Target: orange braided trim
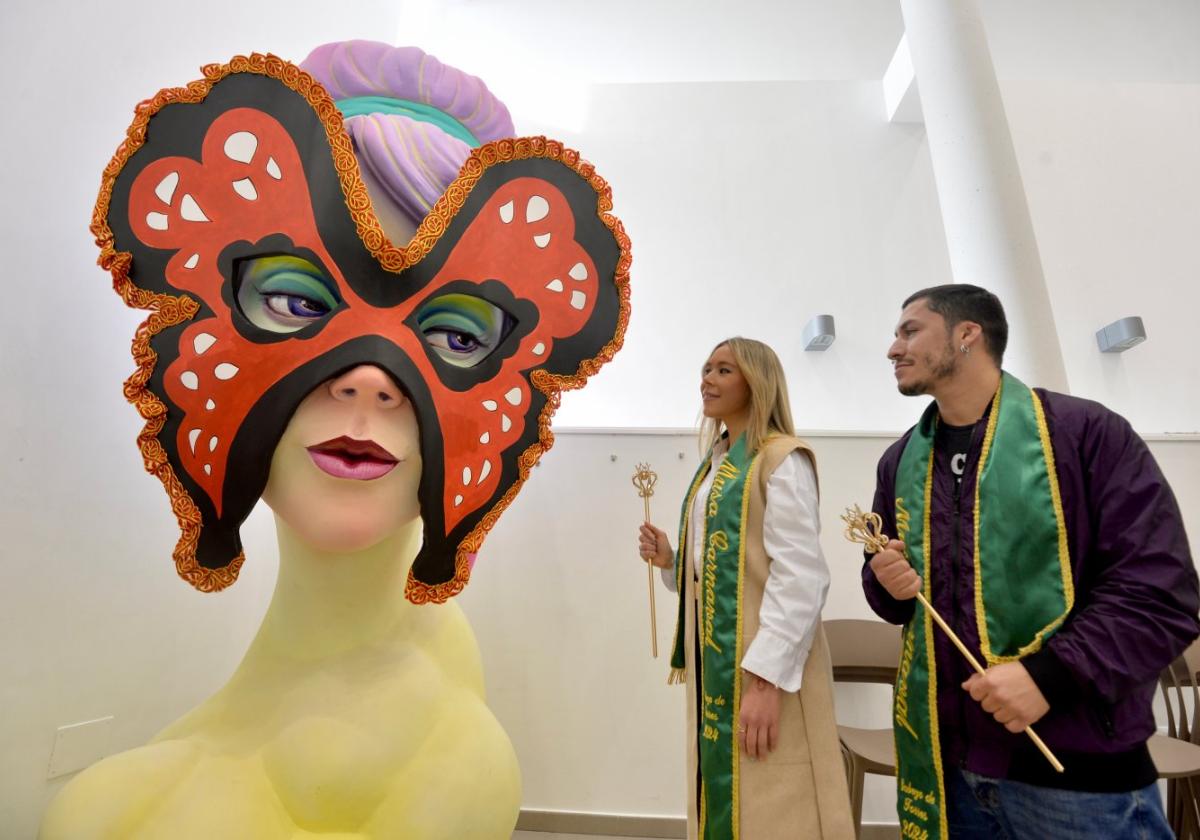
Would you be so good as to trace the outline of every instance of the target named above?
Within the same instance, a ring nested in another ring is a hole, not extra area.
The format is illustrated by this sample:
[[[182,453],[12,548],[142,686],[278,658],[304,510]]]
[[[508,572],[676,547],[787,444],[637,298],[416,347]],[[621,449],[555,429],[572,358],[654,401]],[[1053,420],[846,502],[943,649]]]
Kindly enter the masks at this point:
[[[274,55],[235,56],[228,64],[210,64],[200,69],[205,77],[182,88],[167,88],[135,106],[135,116],[117,150],[103,172],[99,194],[92,215],[90,229],[101,252],[97,263],[112,274],[113,286],[128,306],[152,313],[136,330],[131,352],[138,369],[125,381],[124,394],[147,422],[137,438],[146,470],[161,480],[182,533],[172,553],[178,575],[202,592],[217,592],[233,584],[246,557],[241,553],[225,566],[214,570],[199,565],[195,557],[203,521],[200,511],[167,460],[166,454],[157,437],[165,422],[167,407],[146,387],[157,362],[157,355],[150,347],[150,339],[163,330],[192,319],[200,308],[192,297],[151,292],[136,286],[128,277],[133,255],[114,249],[114,235],[106,222],[116,179],[132,155],[144,145],[150,119],[168,104],[203,102],[215,83],[233,73],[250,72],[275,78],[302,95],[318,114],[326,130],[341,185],[363,241],[380,243],[371,253],[386,254],[390,263],[403,263],[403,251],[387,243],[377,220],[370,211],[370,200],[358,174],[357,164],[341,116],[330,96],[310,75]]]
[[[536,370],[531,381],[548,399],[539,417],[539,440],[518,456],[519,478],[458,546],[454,579],[431,587],[409,577],[405,595],[414,603],[443,602],[462,590],[470,575],[469,555],[474,554],[502,511],[507,508],[543,453],[553,445],[550,420],[558,405],[560,391],[578,388],[621,348],[630,312],[628,282],[631,257],[629,240],[619,219],[611,215],[611,189],[576,152],[543,137],[498,140],[475,150],[419,227],[407,248],[398,248],[387,239],[375,215],[339,110],[331,97],[312,76],[277,56],[257,54],[235,57],[227,64],[204,65],[202,78],[182,88],[167,88],[138,105],[127,135],[104,170],[90,228],[102,252],[97,263],[112,274],[114,289],[129,306],[152,313],[136,330],[131,352],[138,369],[125,381],[124,394],[147,422],[137,438],[146,470],[161,479],[182,532],[173,553],[178,575],[202,592],[217,592],[234,583],[245,557],[243,552],[219,570],[198,566],[196,553],[202,521],[200,511],[172,468],[157,437],[165,422],[167,407],[146,387],[158,359],[148,342],[156,333],[194,318],[200,307],[190,296],[155,293],[137,287],[128,277],[133,255],[117,251],[107,217],[115,181],[128,160],[144,144],[150,119],[166,105],[203,102],[215,83],[233,73],[250,72],[276,79],[305,98],[323,124],[343,194],[361,240],[383,268],[397,273],[428,255],[485,170],[496,163],[538,157],[559,160],[581,175],[597,193],[597,213],[618,242],[620,254],[614,279],[621,300],[615,337],[594,357],[582,362],[574,376],[555,376]]]
[[[632,258],[630,241],[620,220],[609,212],[612,208],[611,189],[590,163],[582,160],[577,152],[543,136],[495,141],[478,148],[464,164],[459,176],[440,198],[418,229],[408,249],[409,253],[419,252],[422,257],[432,248],[483,173],[491,166],[499,163],[536,157],[556,160],[568,166],[585,179],[597,194],[597,215],[611,232],[619,247],[619,256],[614,277],[619,297],[618,323],[613,337],[594,357],[582,361],[573,375],[554,375],[542,370],[532,371],[531,382],[547,399],[538,419],[539,439],[518,456],[518,478],[459,544],[455,559],[455,576],[450,580],[434,586],[415,580],[410,569],[405,595],[414,604],[441,603],[458,594],[467,584],[471,569],[471,556],[478,552],[486,536],[516,496],[541,456],[552,447],[554,439],[550,426],[551,418],[559,406],[563,391],[581,388],[622,346],[630,315],[629,272]]]

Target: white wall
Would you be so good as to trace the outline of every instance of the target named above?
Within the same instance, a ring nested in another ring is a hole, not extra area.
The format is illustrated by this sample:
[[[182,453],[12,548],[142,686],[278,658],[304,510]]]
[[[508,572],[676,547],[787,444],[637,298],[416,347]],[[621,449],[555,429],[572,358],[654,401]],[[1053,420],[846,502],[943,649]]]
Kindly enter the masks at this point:
[[[1196,83],[1200,78],[1200,4],[1192,0],[981,0],[990,49],[1000,80]]]
[[[1200,356],[1194,351],[1195,314],[1200,304],[1200,146],[1200,84],[1039,82],[1008,82],[1002,89],[1030,206],[1072,393],[1101,400],[1128,418],[1142,432],[1200,432]],[[1148,341],[1122,354],[1097,353],[1095,331],[1108,323],[1131,314],[1143,317]],[[1194,42],[1200,44],[1200,24]]]
[[[565,400],[558,421],[563,426],[688,427],[696,423],[698,368],[716,342],[734,333],[757,337],[775,346],[789,372],[797,423],[808,428],[890,429],[909,426],[915,408],[896,394],[886,352],[900,303],[909,291],[951,279],[924,132],[918,128],[884,123],[878,82],[764,82],[737,84],[604,85],[592,88],[585,126],[569,137],[613,184],[616,208],[631,235],[633,312],[625,350],[586,390]],[[822,312],[835,314],[839,338],[825,353],[804,353],[799,338],[806,320]]]
[[[636,528],[642,517],[642,504],[630,481],[637,462],[648,462],[660,475],[652,505],[652,521],[672,533],[677,526],[681,501],[699,459],[694,434],[563,433],[487,543],[461,602],[476,631],[483,653],[491,706],[513,740],[523,766],[525,806],[533,809],[676,816],[684,812],[686,777],[684,770],[685,705],[683,688],[666,684],[678,600],[655,576],[660,659],[650,658],[646,568],[636,554]],[[822,543],[833,577],[825,613],[827,617],[870,617],[858,580],[862,551],[843,539],[839,513],[849,504],[869,505],[873,493],[874,465],[892,437],[811,436],[818,458],[822,492]],[[839,696],[847,724],[887,726],[890,693],[854,687]],[[867,819],[894,822],[890,789],[868,803]]]
[[[676,527],[681,500],[697,462],[695,437],[685,434],[563,433],[484,546],[470,585],[459,599],[475,629],[483,653],[491,706],[512,739],[522,763],[525,807],[536,809],[671,816],[683,813],[685,802],[683,689],[665,684],[674,623],[675,597],[657,585],[659,660],[650,659],[646,573],[636,554],[636,530],[643,508],[630,481],[636,463],[647,460],[660,475],[652,506],[652,519],[670,532]],[[822,547],[832,575],[825,618],[873,618],[860,588],[861,549],[843,539],[839,514],[850,504],[868,505],[873,497],[875,464],[893,436],[807,434],[817,454],[822,490]],[[1200,440],[1153,440],[1149,444],[1176,492],[1190,535],[1200,534]],[[838,686],[838,721],[855,727],[890,726],[890,689],[878,686]],[[864,803],[865,822],[895,822],[894,780],[869,776]]]
[[[877,82],[779,82],[728,84],[603,85],[592,88],[583,129],[557,133],[578,146],[613,184],[618,210],[633,238],[633,316],[624,353],[587,390],[564,401],[558,423],[573,426],[685,427],[695,423],[696,368],[716,340],[736,332],[762,338],[777,349],[789,373],[797,422],[807,428],[869,430],[905,428],[915,418],[913,404],[896,394],[885,354],[901,302],[911,290],[951,280],[924,130],[918,126],[883,123]],[[1200,430],[1200,357],[1194,351],[1190,322],[1200,306],[1200,157],[1200,84],[1013,82],[1001,85],[1034,223],[1072,393],[1113,406],[1145,433],[1191,433]],[[1099,354],[1094,335],[1101,326],[1126,315],[1143,316],[1150,340],[1123,354]],[[809,316],[834,314],[839,338],[823,353],[803,353],[799,333]]]
[[[201,64],[257,49],[298,60],[319,42],[348,37],[390,38],[411,22],[386,0],[331,5],[312,1],[82,4],[25,0],[0,6],[0,46],[10,62],[0,173],[0,243],[6,258],[9,319],[0,333],[0,534],[0,675],[0,835],[31,838],[45,800],[62,784],[44,778],[56,726],[115,714],[114,751],[137,745],[223,683],[254,631],[273,583],[275,554],[270,516],[256,510],[244,532],[249,558],[238,586],[218,596],[199,596],[175,577],[169,558],[176,530],[160,485],[143,473],[134,440],[141,421],[120,396],[138,313],[124,309],[97,266],[87,227],[100,176],[140,98],[196,77]],[[688,427],[695,421],[696,367],[715,339],[740,331],[775,343],[789,369],[798,423],[810,429],[899,431],[914,420],[921,405],[894,395],[884,354],[900,299],[911,290],[949,277],[924,134],[919,127],[885,125],[876,82],[849,81],[759,81],[779,65],[781,79],[820,75],[807,61],[782,56],[774,66],[742,41],[786,51],[788,27],[805,30],[794,43],[826,40],[830,67],[851,78],[867,78],[899,17],[883,2],[771,23],[769,2],[753,5],[760,23],[727,29],[739,48],[691,66],[676,84],[629,84],[643,74],[622,64],[623,80],[578,91],[554,83],[556,62],[611,47],[612,36],[590,40],[587,16],[559,29],[578,37],[579,49],[516,41],[499,28],[521,22],[492,3],[457,3],[456,49],[489,62],[467,68],[491,79],[490,61],[543,61],[544,75],[507,70],[504,86],[556,93],[562,109],[514,113],[521,131],[550,133],[578,146],[610,181],[634,244],[634,314],[625,351],[586,391],[565,396],[559,426]],[[492,702],[521,752],[528,806],[668,814],[682,812],[680,703],[645,652],[645,587],[627,532],[641,514],[628,479],[634,461],[648,457],[663,476],[655,514],[669,522],[695,449],[679,436],[564,435],[491,539],[464,600],[484,648]],[[1146,433],[1200,430],[1200,385],[1188,321],[1200,302],[1194,234],[1200,189],[1196,54],[1183,49],[1196,4],[1146,3],[1140,32],[1171,32],[1156,49],[1176,77],[1058,82],[1002,84],[1074,392],[1101,399],[1127,414]],[[886,437],[818,437],[829,519],[843,503],[867,500],[874,459]],[[1045,55],[1028,51],[1011,9],[1032,7],[989,3],[988,23],[998,20],[997,67],[1053,77]],[[1200,509],[1200,443],[1182,441],[1153,444],[1187,511]],[[1125,313],[1145,316],[1151,340],[1116,359],[1098,356],[1090,337],[1097,327]],[[836,572],[828,615],[865,615],[845,548],[827,521],[826,549]],[[817,311],[836,314],[840,338],[824,355],[800,352],[798,332]],[[670,75],[661,53],[630,49],[619,62],[646,60],[647,78]],[[734,84],[711,82],[752,55],[757,69]],[[886,784],[868,801],[868,818],[889,820]],[[1121,52],[1121,67],[1143,72],[1151,50]],[[1103,25],[1076,28],[1101,44],[1113,39]],[[847,714],[873,715],[856,695],[847,698]],[[670,616],[665,595],[659,602],[663,648]],[[1074,48],[1071,74],[1096,56]],[[669,36],[669,15],[652,21]],[[1063,39],[1074,30],[1054,16]],[[567,14],[555,3],[538,14]]]

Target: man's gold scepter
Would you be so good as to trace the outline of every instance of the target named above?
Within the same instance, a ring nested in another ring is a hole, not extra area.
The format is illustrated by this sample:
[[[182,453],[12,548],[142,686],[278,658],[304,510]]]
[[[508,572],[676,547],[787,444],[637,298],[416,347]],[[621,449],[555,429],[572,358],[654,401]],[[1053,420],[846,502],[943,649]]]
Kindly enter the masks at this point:
[[[888,536],[882,533],[882,518],[875,512],[865,513],[856,505],[847,509],[840,519],[846,524],[845,537],[852,542],[863,544],[872,555],[885,549],[889,541]],[[982,676],[986,673],[984,668],[926,598],[922,592],[918,591],[916,597],[933,619],[977,672]],[[1063,766],[1032,728],[1028,725],[1024,731],[1059,774],[1064,771]]]
[[[657,480],[657,474],[650,469],[649,464],[637,464],[635,473],[632,477],[632,481],[644,503],[644,522],[650,524],[650,498],[653,494],[654,486]],[[655,659],[658,655],[657,642],[656,612],[654,582],[654,565],[646,560],[648,576],[651,644],[652,655]]]

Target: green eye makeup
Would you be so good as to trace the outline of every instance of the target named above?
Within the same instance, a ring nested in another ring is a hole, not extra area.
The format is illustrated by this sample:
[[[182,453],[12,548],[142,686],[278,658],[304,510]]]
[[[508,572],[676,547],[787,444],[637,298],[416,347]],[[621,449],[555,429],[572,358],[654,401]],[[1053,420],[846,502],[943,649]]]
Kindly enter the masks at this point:
[[[271,255],[242,260],[238,267],[237,302],[246,318],[258,328],[281,334],[296,332],[327,316],[343,304],[333,284],[318,266],[306,259],[293,255]],[[426,343],[443,361],[458,367],[472,367],[490,356],[511,330],[514,320],[501,308],[477,296],[461,293],[439,295],[424,304],[415,315],[418,328]]]
[[[245,316],[257,327],[276,333],[288,333],[295,332],[324,317],[340,305],[341,301],[328,278],[320,268],[308,260],[292,255],[274,255],[243,260],[239,265],[238,304]]]
[[[435,298],[423,305],[416,315],[418,326],[426,342],[442,360],[459,367],[472,367],[487,358],[511,331],[512,319],[505,311],[481,298],[465,294],[447,294]]]

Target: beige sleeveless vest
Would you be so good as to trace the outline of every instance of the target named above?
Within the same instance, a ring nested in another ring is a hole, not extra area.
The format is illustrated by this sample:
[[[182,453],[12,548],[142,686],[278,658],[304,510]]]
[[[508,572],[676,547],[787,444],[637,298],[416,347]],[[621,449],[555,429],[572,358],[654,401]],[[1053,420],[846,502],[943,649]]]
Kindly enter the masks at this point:
[[[846,776],[834,714],[831,665],[825,637],[818,623],[799,692],[784,694],[781,705],[778,745],[766,760],[751,761],[739,752],[740,840],[851,840],[855,837]],[[746,547],[742,613],[743,641],[739,662],[758,632],[760,610],[770,562],[762,542],[767,480],[791,451],[800,450],[812,459],[814,454],[799,438],[779,436],[764,443],[752,481],[745,533]],[[688,726],[688,840],[698,839],[698,767],[695,640],[696,628],[696,586],[693,574],[684,574]],[[748,678],[743,674],[743,696],[749,691]],[[689,570],[692,558],[685,558]]]

